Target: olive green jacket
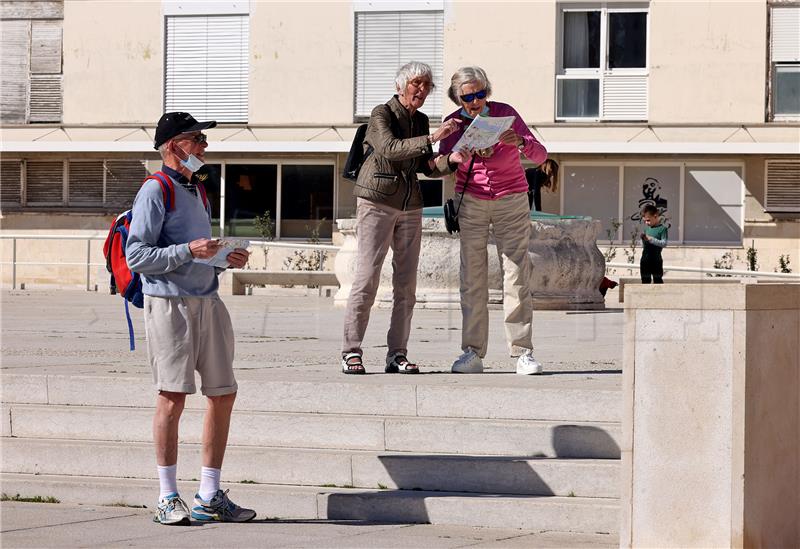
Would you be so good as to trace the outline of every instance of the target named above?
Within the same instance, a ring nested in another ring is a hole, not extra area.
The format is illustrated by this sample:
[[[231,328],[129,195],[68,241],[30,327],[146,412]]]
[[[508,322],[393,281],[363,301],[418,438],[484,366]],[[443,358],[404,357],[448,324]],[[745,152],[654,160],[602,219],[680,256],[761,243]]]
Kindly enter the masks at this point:
[[[422,195],[416,173],[421,172],[430,177],[437,178],[452,173],[446,157],[438,158],[434,171],[429,168],[428,161],[434,155],[428,141],[429,125],[428,117],[418,110],[412,115],[400,102],[396,94],[392,99],[385,104],[376,106],[371,113],[364,142],[365,149],[370,146],[374,149],[364,163],[359,173],[354,189],[354,195],[401,210],[411,210],[423,208]]]

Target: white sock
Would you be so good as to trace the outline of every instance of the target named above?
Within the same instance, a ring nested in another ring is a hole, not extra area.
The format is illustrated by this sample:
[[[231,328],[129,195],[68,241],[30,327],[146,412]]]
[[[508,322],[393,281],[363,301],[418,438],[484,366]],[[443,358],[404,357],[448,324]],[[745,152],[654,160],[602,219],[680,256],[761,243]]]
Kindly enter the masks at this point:
[[[159,499],[163,498],[168,495],[175,493],[178,493],[176,477],[177,464],[166,466],[157,465],[160,487],[160,492]]]
[[[220,482],[221,470],[219,469],[203,466],[201,469],[200,487],[197,494],[205,501],[210,501],[220,488]]]

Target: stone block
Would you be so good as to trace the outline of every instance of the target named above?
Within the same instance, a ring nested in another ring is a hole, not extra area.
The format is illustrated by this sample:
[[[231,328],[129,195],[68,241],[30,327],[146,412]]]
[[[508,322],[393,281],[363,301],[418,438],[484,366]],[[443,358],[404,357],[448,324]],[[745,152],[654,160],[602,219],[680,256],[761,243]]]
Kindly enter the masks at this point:
[[[674,547],[800,547],[800,325],[800,284],[752,284],[659,285],[631,287],[627,290],[623,390],[625,395],[622,446],[623,473],[621,547],[669,546]]]

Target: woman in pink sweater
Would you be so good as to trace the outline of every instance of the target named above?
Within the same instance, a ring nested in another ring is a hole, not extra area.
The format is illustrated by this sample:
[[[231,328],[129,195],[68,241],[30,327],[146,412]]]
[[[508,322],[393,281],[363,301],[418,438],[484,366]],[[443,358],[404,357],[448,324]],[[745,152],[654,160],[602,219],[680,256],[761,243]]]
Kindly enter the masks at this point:
[[[503,263],[505,331],[511,357],[517,357],[516,372],[522,374],[541,374],[542,368],[532,355],[532,302],[529,284],[531,264],[528,254],[530,227],[527,180],[521,162],[521,153],[538,165],[547,158],[547,150],[533,135],[516,110],[509,105],[487,100],[493,90],[486,74],[480,67],[461,67],[452,77],[448,95],[460,108],[445,119],[462,119],[461,128],[440,143],[439,154],[449,154],[465,130],[476,116],[515,117],[512,127],[503,133],[496,145],[475,152],[474,161],[470,158],[459,164],[456,174],[456,193],[464,193],[458,214],[461,238],[460,288],[462,316],[462,355],[452,364],[453,373],[479,373],[483,371],[482,359],[488,347],[488,240],[491,225]]]

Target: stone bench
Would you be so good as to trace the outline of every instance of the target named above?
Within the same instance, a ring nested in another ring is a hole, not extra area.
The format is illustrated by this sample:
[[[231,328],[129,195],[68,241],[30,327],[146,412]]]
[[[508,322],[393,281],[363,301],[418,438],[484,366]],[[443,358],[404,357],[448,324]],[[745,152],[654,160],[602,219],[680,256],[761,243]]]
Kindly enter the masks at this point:
[[[268,271],[241,269],[228,269],[225,274],[229,281],[232,295],[245,295],[245,285],[274,285],[289,286],[293,285],[310,286],[339,286],[336,274],[331,271]]]
[[[707,277],[703,278],[672,278],[664,279],[664,284],[672,284],[676,283],[685,284],[698,284],[721,283],[742,283],[742,279],[734,277]],[[618,280],[618,301],[623,304],[624,300],[624,288],[626,284],[641,284],[641,277],[623,277]]]

